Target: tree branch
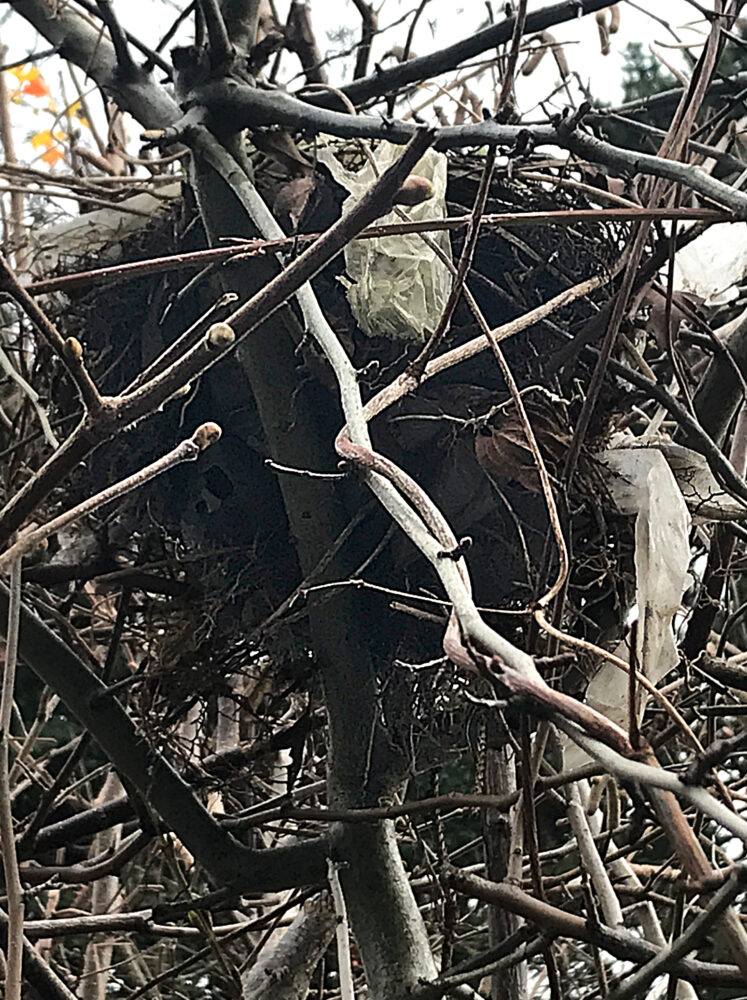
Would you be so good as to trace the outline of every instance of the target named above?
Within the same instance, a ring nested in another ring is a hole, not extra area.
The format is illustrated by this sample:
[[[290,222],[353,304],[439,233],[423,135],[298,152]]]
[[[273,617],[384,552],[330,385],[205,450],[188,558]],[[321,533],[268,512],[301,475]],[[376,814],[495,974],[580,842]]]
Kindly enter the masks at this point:
[[[357,106],[379,97],[396,93],[409,85],[452,70],[462,63],[511,40],[514,31],[515,17],[510,17],[476,33],[470,37],[426,56],[412,59],[388,69],[373,74],[341,88],[342,92]],[[525,33],[532,34],[610,6],[609,0],[563,0],[563,2],[548,6],[532,13],[527,16],[524,29]],[[335,107],[335,94],[314,95],[311,102],[321,107]]]
[[[517,887],[506,883],[494,883],[464,871],[449,867],[444,872],[444,879],[460,893],[502,907],[531,921],[547,935],[564,937],[595,944],[619,959],[637,962],[647,962],[662,953],[660,948],[626,931],[599,925],[534,898]],[[695,984],[728,985],[734,983],[743,984],[742,973],[737,966],[718,965],[691,959],[671,959],[661,971],[673,973]]]
[[[741,219],[747,219],[747,194],[714,178],[696,166],[622,148],[586,134],[575,123],[539,126],[502,125],[493,120],[441,128],[434,144],[439,151],[487,144],[512,149],[533,149],[546,146],[560,146],[592,162],[610,166],[632,176],[641,173],[679,183],[734,212]],[[361,115],[355,116],[317,107],[279,91],[267,92],[232,81],[216,81],[197,88],[191,97],[208,114],[207,123],[211,121],[230,132],[279,125],[309,134],[323,133],[343,138],[384,139],[400,145],[410,141],[417,127],[412,123]],[[181,139],[197,113],[194,106],[182,123],[178,122],[164,135],[164,140],[172,143]]]
[[[218,885],[240,887],[244,891],[264,891],[324,880],[326,873],[324,840],[266,851],[252,850],[237,842],[200,803],[189,786],[165,759],[147,744],[120,703],[107,693],[103,684],[74,653],[29,610],[22,606],[20,631],[19,656],[54,691],[83,727],[87,729],[119,773],[129,780],[153,809],[176,834]],[[0,620],[7,620],[9,596],[7,588],[0,584]]]

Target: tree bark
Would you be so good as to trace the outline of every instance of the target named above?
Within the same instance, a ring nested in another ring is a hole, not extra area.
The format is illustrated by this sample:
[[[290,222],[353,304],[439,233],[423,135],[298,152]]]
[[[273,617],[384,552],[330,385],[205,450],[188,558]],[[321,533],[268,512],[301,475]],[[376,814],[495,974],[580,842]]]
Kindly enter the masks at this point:
[[[509,876],[511,864],[512,832],[512,822],[515,818],[516,806],[507,814],[492,808],[484,810],[483,835],[487,877],[493,882],[502,882]],[[500,739],[498,719],[491,718],[488,723],[486,738],[484,791],[488,794],[499,796],[516,791],[515,755],[509,743],[504,739]],[[522,962],[507,969],[498,969],[491,977],[491,1000],[526,1000],[526,963]],[[488,927],[490,947],[494,947],[518,930],[520,922],[518,916],[493,904],[489,909]]]
[[[261,953],[258,959],[242,976],[242,1000],[305,1000],[309,990],[313,973],[335,934],[336,918],[328,893],[324,894],[306,903],[276,946]]]

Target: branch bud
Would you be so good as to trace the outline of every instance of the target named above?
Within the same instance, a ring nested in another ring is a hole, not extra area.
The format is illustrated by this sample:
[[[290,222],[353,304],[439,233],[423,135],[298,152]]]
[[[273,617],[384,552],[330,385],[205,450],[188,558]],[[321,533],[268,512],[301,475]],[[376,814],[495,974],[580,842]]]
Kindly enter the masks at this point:
[[[71,336],[66,339],[63,346],[63,349],[65,357],[69,362],[80,363],[83,356],[83,349],[81,344],[77,338]]]
[[[435,194],[435,190],[431,181],[424,177],[412,173],[403,183],[393,200],[394,204],[410,206],[414,206],[422,203],[432,198]]]
[[[206,422],[196,429],[191,439],[194,444],[202,451],[219,440],[222,434],[220,426],[213,422]]]
[[[212,324],[207,333],[207,340],[209,345],[214,348],[222,350],[226,349],[232,345],[236,339],[234,330],[228,324],[223,322]]]

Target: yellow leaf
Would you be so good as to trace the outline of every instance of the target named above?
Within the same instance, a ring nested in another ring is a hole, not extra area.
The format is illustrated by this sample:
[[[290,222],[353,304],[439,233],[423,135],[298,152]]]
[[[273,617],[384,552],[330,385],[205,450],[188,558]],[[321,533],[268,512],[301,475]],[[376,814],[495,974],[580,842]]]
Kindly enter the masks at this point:
[[[23,65],[7,70],[21,83],[32,81],[41,74],[38,68],[32,65],[22,64]]]
[[[50,130],[43,130],[31,136],[30,143],[33,149],[37,149],[41,147],[49,147],[54,144],[55,140]]]

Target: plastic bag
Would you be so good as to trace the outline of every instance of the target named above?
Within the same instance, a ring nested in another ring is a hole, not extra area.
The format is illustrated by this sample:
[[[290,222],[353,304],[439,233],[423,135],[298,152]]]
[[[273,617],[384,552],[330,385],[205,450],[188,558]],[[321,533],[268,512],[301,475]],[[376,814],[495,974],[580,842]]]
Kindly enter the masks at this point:
[[[346,248],[344,254],[348,280],[343,279],[352,312],[361,330],[369,336],[384,336],[392,339],[425,340],[432,332],[444,308],[451,286],[451,275],[447,267],[416,233],[353,241]],[[435,192],[433,197],[416,206],[404,210],[412,221],[446,217],[447,158],[444,154],[429,149],[412,172],[431,181]],[[359,171],[348,170],[338,159],[330,146],[319,151],[319,160],[327,166],[336,182],[351,193],[343,204],[343,214],[351,208],[373,184],[377,175],[368,159]],[[402,155],[402,147],[382,141],[373,154],[380,174]],[[447,231],[431,232],[431,239],[451,258],[450,243]],[[401,221],[394,211],[378,220],[378,224],[395,223]]]
[[[656,447],[632,448],[623,447],[606,451],[596,456],[607,468],[606,484],[619,513],[636,516],[635,536],[636,601],[638,622],[636,638],[636,660],[638,668],[655,685],[679,662],[672,623],[689,582],[690,547],[689,543],[690,515],[678,484],[663,454]],[[628,675],[616,666],[603,660],[587,687],[584,701],[622,727],[627,729],[628,707]],[[587,754],[569,742],[566,752],[566,766],[575,766],[587,759]],[[628,644],[623,639],[612,652],[621,659],[629,660]],[[638,717],[641,717],[646,697],[639,689]]]

